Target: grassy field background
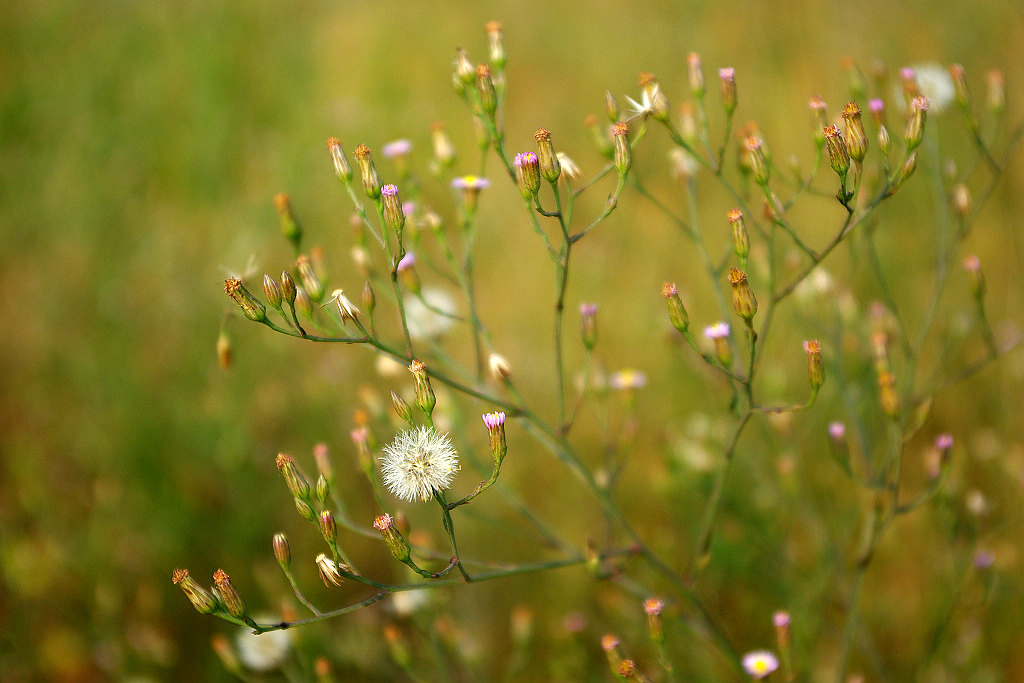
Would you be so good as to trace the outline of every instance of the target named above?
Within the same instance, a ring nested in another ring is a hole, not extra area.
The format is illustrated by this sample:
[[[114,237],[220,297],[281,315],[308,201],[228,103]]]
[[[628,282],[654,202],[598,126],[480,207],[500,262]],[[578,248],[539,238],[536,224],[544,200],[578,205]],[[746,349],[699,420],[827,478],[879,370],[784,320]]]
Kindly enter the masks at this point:
[[[227,323],[236,357],[229,373],[220,370],[214,348],[228,304],[221,281],[254,258],[261,271],[279,272],[292,258],[278,231],[272,196],[287,191],[312,243],[324,246],[333,280],[350,292],[362,286],[350,263],[349,204],[331,171],[323,141],[337,134],[347,150],[406,137],[425,154],[433,121],[446,122],[460,151],[460,169],[477,170],[468,117],[449,84],[455,47],[485,59],[485,21],[502,20],[509,57],[508,148],[532,149],[532,132],[542,125],[587,172],[601,164],[580,122],[603,109],[605,91],[636,96],[639,71],[656,72],[673,102],[686,96],[685,55],[699,51],[710,83],[719,66],[736,67],[741,122],[756,119],[778,160],[794,154],[806,168],[813,158],[806,103],[817,92],[837,111],[849,95],[841,58],[849,55],[866,70],[876,57],[889,66],[961,62],[980,98],[987,69],[1005,72],[1010,127],[1024,114],[1024,10],[1000,0],[967,3],[655,2],[631,6],[607,2],[433,3],[14,2],[0,25],[0,372],[0,678],[7,680],[227,680],[209,644],[212,635],[236,630],[196,614],[169,580],[172,568],[185,565],[201,578],[224,566],[252,604],[278,607],[285,590],[269,548],[273,532],[290,531],[295,557],[313,557],[318,541],[299,524],[272,460],[281,450],[306,460],[317,441],[332,445],[349,509],[372,519],[374,500],[352,465],[352,410],[392,388],[363,349],[306,346],[235,318]],[[886,667],[858,660],[859,670],[936,681],[968,670],[993,681],[1024,678],[1020,522],[1024,480],[1023,355],[1018,351],[938,396],[917,452],[941,431],[957,437],[957,476],[947,505],[896,527],[868,579],[866,614]],[[665,279],[686,282],[697,261],[687,242],[649,206],[627,195],[613,219],[581,247],[568,301],[601,305],[601,352],[610,370],[637,366],[652,377],[639,399],[643,423],[666,428],[642,433],[623,485],[624,506],[655,543],[685,554],[709,481],[699,473],[677,477],[640,457],[714,429],[727,399],[715,383],[669,341],[659,289]],[[805,617],[798,646],[827,673],[835,655],[813,621],[840,609],[826,589],[834,566],[809,549],[854,536],[855,519],[827,516],[855,499],[825,454],[824,425],[843,409],[827,390],[810,416],[756,428],[749,450],[772,458],[744,464],[729,487],[721,562],[701,590],[736,642],[771,646],[770,613],[783,606]],[[508,617],[517,605],[529,607],[537,640],[519,680],[568,680],[602,671],[598,638],[606,631],[632,632],[641,649],[643,616],[629,596],[578,569],[437,593],[430,609],[464,637],[467,681],[504,677],[515,646]],[[507,185],[481,207],[479,294],[485,317],[531,400],[549,408],[550,339],[551,270]],[[1001,331],[1022,323],[1024,155],[1018,152],[979,215],[965,248],[979,256],[989,280],[989,317]],[[388,658],[379,633],[392,608],[378,606],[296,633],[296,649],[308,660],[321,653],[335,661],[338,680],[406,680]],[[916,191],[896,200],[879,239],[898,299],[914,312],[931,286],[927,183],[921,170]],[[567,534],[578,541],[596,532],[585,523],[589,503],[565,470],[528,455],[528,439],[512,432],[507,479],[543,514],[564,515]],[[781,396],[804,391],[803,357],[784,350],[825,329],[811,312],[781,319],[776,363],[765,372]],[[980,542],[997,556],[991,581],[950,582]],[[930,116],[950,154],[970,158],[956,110]],[[682,206],[662,153],[638,167],[653,187]],[[949,330],[971,305],[963,274],[956,274],[943,307]],[[800,216],[812,242],[823,243],[835,217],[812,203]],[[694,279],[685,292],[695,320],[714,322],[710,289]],[[389,571],[376,542],[354,539],[350,551],[381,572]],[[838,251],[827,264],[835,277],[857,280],[860,266]],[[495,528],[479,520],[467,526],[467,546],[495,543]],[[709,225],[730,207],[712,185],[703,196]],[[325,605],[338,597],[315,585],[315,569],[305,559],[300,574]],[[967,492],[984,492],[986,515],[963,515]],[[932,629],[952,601],[960,607],[949,634]],[[588,620],[583,633],[567,632],[565,617],[580,611]],[[712,658],[691,639],[679,652],[697,662]],[[922,364],[937,363],[943,347],[938,337]],[[601,439],[584,435],[580,452],[598,451]],[[512,539],[498,557],[514,560],[519,543]],[[878,295],[866,286],[856,293],[864,306]],[[445,206],[445,187],[424,190]],[[488,406],[467,405],[468,420]],[[918,668],[929,651],[939,663]],[[597,195],[580,212],[602,206]]]

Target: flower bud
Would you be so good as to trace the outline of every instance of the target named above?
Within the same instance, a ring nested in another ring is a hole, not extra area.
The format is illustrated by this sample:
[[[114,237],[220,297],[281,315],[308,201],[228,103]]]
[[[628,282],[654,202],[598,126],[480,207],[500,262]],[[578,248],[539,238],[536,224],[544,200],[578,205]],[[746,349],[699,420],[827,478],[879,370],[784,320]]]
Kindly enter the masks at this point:
[[[294,305],[297,293],[296,287],[293,279],[287,271],[283,271],[280,278],[282,300],[290,305]]]
[[[831,167],[841,178],[845,178],[850,168],[850,156],[848,152],[841,133],[838,127],[834,124],[830,124],[824,128],[825,143],[829,154]]]
[[[965,109],[969,106],[969,93],[966,82],[964,67],[960,64],[952,64],[949,70],[950,76],[954,86],[955,98],[958,104]]]
[[[497,107],[497,97],[490,69],[487,65],[481,64],[476,67],[476,82],[477,90],[479,94],[482,108],[487,117],[493,121]]]
[[[309,257],[303,254],[298,257],[296,261],[296,267],[300,276],[304,288],[311,300],[319,303],[322,300],[325,293],[325,288],[315,270]]]
[[[734,251],[741,260],[745,262],[750,252],[749,235],[745,223],[743,214],[739,208],[734,208],[728,212],[728,218],[731,228]]]
[[[515,156],[514,163],[517,184],[522,197],[528,201],[537,195],[540,185],[540,175],[539,160],[536,154],[532,152],[526,152],[524,153],[519,153]]]
[[[456,157],[456,152],[451,140],[446,131],[443,123],[437,122],[431,126],[434,154],[435,159],[441,168],[450,168],[453,164]]]
[[[427,415],[431,415],[436,403],[436,398],[432,389],[426,369],[426,365],[422,361],[413,359],[409,367],[410,372],[414,375],[416,398],[416,405]]]
[[[766,186],[770,177],[770,168],[763,148],[764,144],[763,140],[755,136],[747,136],[744,142],[744,145],[749,154],[748,158],[753,176],[756,182],[763,187]]]
[[[274,203],[278,213],[282,235],[287,239],[298,249],[301,238],[301,229],[294,217],[291,206],[289,194],[284,193],[277,193],[274,198]]]
[[[297,512],[305,521],[316,523],[317,521],[317,514],[309,501],[298,497],[294,497],[293,502]]]
[[[687,56],[688,78],[690,89],[695,98],[702,99],[706,91],[705,83],[701,65],[701,60],[699,55],[695,52],[690,52]]]
[[[230,368],[232,357],[232,348],[230,339],[223,329],[218,337],[216,348],[219,366],[221,370],[226,371]]]
[[[324,554],[318,554],[315,560],[321,579],[326,586],[332,585],[340,586],[343,580],[343,576],[338,565]]]
[[[290,567],[291,559],[290,546],[285,533],[276,533],[273,537],[273,550],[275,558],[283,570],[287,572]]]
[[[465,50],[461,48],[457,48],[457,53],[455,63],[455,77],[465,85],[469,85],[473,83],[475,76],[475,70]]]
[[[275,461],[276,467],[285,479],[287,487],[292,495],[297,498],[308,501],[310,494],[310,486],[304,474],[301,472],[291,456],[283,453],[279,453]]]
[[[391,184],[383,186],[380,191],[382,203],[382,210],[385,224],[393,231],[400,243],[406,219],[402,207],[397,186]]]
[[[391,555],[397,560],[404,563],[409,563],[411,560],[411,548],[409,544],[395,525],[392,517],[388,514],[384,514],[376,517],[373,523],[374,528],[379,531]]]
[[[332,512],[326,509],[321,511],[318,517],[319,525],[322,535],[333,551],[337,544],[337,525]]]
[[[887,156],[891,149],[891,139],[887,128],[884,124],[879,126],[878,137],[879,147],[883,154]]]
[[[175,569],[172,574],[172,583],[179,586],[183,591],[195,609],[201,614],[209,614],[215,612],[218,607],[218,602],[216,597],[200,585],[190,575],[187,569]]]
[[[737,105],[737,99],[735,79],[735,72],[732,67],[719,69],[719,74],[721,85],[721,95],[723,107],[727,115],[731,115],[735,110]]]
[[[886,193],[890,195],[896,192],[906,179],[910,177],[916,168],[917,158],[917,151],[911,153],[904,161],[900,168],[895,170],[889,178],[889,189]]]
[[[382,187],[380,178],[372,158],[371,150],[365,144],[360,144],[355,149],[353,153],[360,170],[362,183],[364,191],[369,198],[376,200],[380,197]]]
[[[960,220],[964,220],[970,215],[972,207],[972,201],[971,194],[967,186],[962,183],[957,183],[952,189],[952,204],[954,212]]]
[[[462,191],[463,204],[467,212],[472,213],[476,208],[480,191],[489,187],[490,183],[486,178],[469,175],[456,178],[451,183],[453,187]]]
[[[264,291],[269,304],[274,308],[280,310],[282,306],[282,295],[278,284],[270,275],[265,273],[263,277],[263,281]]]
[[[745,272],[737,268],[731,268],[728,277],[732,290],[734,308],[737,314],[749,324],[757,311],[757,302],[747,283],[747,276]]]
[[[543,178],[551,183],[556,182],[560,174],[560,166],[551,141],[551,136],[550,132],[543,128],[537,130],[534,136],[538,146],[538,156],[540,173]]]
[[[325,507],[328,498],[330,494],[330,483],[327,477],[322,473],[320,473],[317,478],[314,488],[316,500],[321,508]]]
[[[496,353],[492,353],[489,357],[488,363],[493,378],[498,382],[502,384],[508,384],[511,376],[511,370],[507,360],[502,356]]]
[[[647,617],[649,636],[653,643],[660,646],[664,641],[664,636],[661,615],[664,605],[664,601],[654,598],[649,598],[643,602],[644,611]]]
[[[338,179],[347,185],[351,181],[352,175],[352,170],[338,138],[332,137],[327,140],[327,147],[331,156]]]
[[[609,159],[613,158],[614,153],[614,149],[605,129],[600,123],[598,117],[591,115],[585,118],[583,125],[589,132],[597,150],[600,155]]]
[[[507,447],[505,433],[505,412],[495,412],[482,415],[482,419],[488,431],[489,446],[495,466],[499,468],[507,452]]]
[[[614,164],[620,177],[625,176],[631,165],[632,159],[628,133],[628,128],[627,124],[623,122],[615,123],[611,128],[611,132],[614,150]]]
[[[390,394],[393,407],[397,415],[411,426],[413,425],[413,420],[411,410],[407,402],[396,392],[392,390]]]
[[[615,97],[610,91],[606,91],[605,96],[606,114],[610,122],[614,123],[619,120],[620,112],[619,106]]]
[[[900,408],[900,403],[898,395],[895,388],[895,376],[890,372],[886,371],[878,374],[879,396],[879,401],[884,413],[890,418],[895,419],[899,418]]]
[[[904,139],[908,153],[918,147],[923,139],[923,135],[924,125],[929,105],[929,101],[926,97],[919,95],[912,100],[911,105],[911,112],[907,122],[904,134]]]
[[[824,374],[820,343],[815,340],[809,340],[804,342],[804,349],[807,356],[808,366],[808,377],[813,390],[816,391],[822,386],[824,379]]]
[[[361,298],[362,304],[368,315],[372,316],[376,303],[376,299],[374,290],[369,280],[366,280],[361,293]]]
[[[827,113],[827,105],[819,96],[815,95],[810,98],[809,106],[812,117],[812,128],[814,135],[815,144],[820,147],[824,144],[825,140],[824,129],[828,126]]]
[[[309,295],[304,288],[298,287],[296,290],[296,297],[295,302],[296,310],[304,317],[308,319],[313,319],[313,305]]]
[[[225,291],[233,301],[240,306],[246,318],[256,322],[262,322],[266,320],[266,313],[264,305],[251,294],[245,287],[239,279],[233,278],[225,280]]]
[[[976,255],[972,254],[966,257],[963,262],[963,266],[970,278],[972,292],[975,297],[979,299],[983,298],[986,288],[984,277],[980,267],[980,260]]]
[[[862,162],[866,154],[868,145],[867,137],[862,123],[861,110],[855,101],[851,101],[844,106],[842,114],[845,124],[845,144],[848,154],[854,161]]]
[[[679,296],[675,283],[663,283],[662,293],[666,301],[670,317],[670,321],[674,328],[683,333],[687,332],[689,325],[689,319],[688,314]]]
[[[726,322],[720,322],[705,328],[704,333],[705,337],[712,340],[715,347],[716,357],[723,367],[727,368],[731,366],[731,348],[729,342],[730,327]]]
[[[506,66],[506,55],[503,43],[501,22],[495,21],[491,21],[486,24],[486,30],[488,38],[489,52],[489,59],[494,68],[500,71]]]
[[[242,618],[245,614],[245,608],[244,603],[239,595],[231,583],[230,577],[222,569],[218,569],[213,575],[214,583],[214,591],[227,612],[231,615],[237,618]]]
[[[585,303],[580,305],[581,325],[581,334],[583,343],[586,349],[592,350],[596,343],[596,321],[597,305],[592,303]]]
[[[1005,88],[1005,80],[1001,71],[997,70],[991,70],[986,75],[986,79],[988,87],[986,101],[988,107],[992,113],[997,114],[1001,113],[1005,108],[1006,103]]]

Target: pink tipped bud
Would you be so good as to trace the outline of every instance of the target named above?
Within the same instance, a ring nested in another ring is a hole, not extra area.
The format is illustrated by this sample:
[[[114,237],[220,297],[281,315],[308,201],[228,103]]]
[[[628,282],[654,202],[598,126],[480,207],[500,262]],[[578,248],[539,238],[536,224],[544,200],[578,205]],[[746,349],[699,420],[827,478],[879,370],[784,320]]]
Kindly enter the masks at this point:
[[[532,152],[526,152],[515,155],[514,165],[517,183],[522,197],[528,201],[535,197],[539,190],[541,177],[538,155]]]
[[[688,78],[690,89],[695,98],[702,99],[706,91],[700,56],[696,52],[692,52],[687,55]]]
[[[382,202],[382,210],[385,224],[394,232],[400,241],[406,220],[399,194],[398,187],[392,184],[382,186],[380,193]]]
[[[804,342],[804,349],[807,356],[808,366],[808,377],[813,390],[816,391],[822,386],[824,379],[824,375],[823,364],[821,356],[821,347],[818,341],[814,340],[809,340]]]
[[[482,415],[482,419],[488,431],[489,442],[489,446],[495,466],[496,468],[500,466],[507,452],[507,447],[505,433],[505,412],[495,412]]]
[[[586,349],[593,349],[596,343],[596,323],[597,305],[592,303],[585,303],[580,305],[581,325],[581,335],[583,343]]]
[[[666,301],[669,313],[671,324],[679,331],[684,333],[687,332],[689,325],[689,317],[678,293],[678,289],[674,283],[664,283],[662,293]]]
[[[327,140],[327,147],[331,157],[338,179],[347,185],[351,181],[352,175],[352,170],[338,138],[332,137]]]
[[[735,78],[735,71],[732,67],[719,69],[719,74],[721,86],[721,95],[723,108],[729,116],[735,111],[737,104],[737,98]]]
[[[611,133],[614,150],[614,164],[620,176],[625,176],[631,166],[632,160],[627,124],[623,122],[615,123],[611,128]]]

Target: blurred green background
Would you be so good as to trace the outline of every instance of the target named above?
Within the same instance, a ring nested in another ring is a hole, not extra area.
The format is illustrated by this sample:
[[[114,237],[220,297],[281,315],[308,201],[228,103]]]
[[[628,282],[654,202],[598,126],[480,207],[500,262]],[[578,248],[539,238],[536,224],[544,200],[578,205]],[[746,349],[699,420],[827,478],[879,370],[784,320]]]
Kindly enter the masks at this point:
[[[635,96],[638,71],[656,72],[673,102],[685,98],[685,53],[699,51],[710,83],[719,66],[736,67],[741,121],[756,120],[777,157],[811,163],[806,101],[817,92],[837,111],[848,95],[840,59],[847,54],[865,69],[875,57],[889,65],[961,62],[977,94],[989,68],[1005,72],[1011,124],[1024,112],[1024,18],[1019,4],[996,0],[966,3],[660,2],[379,3],[77,2],[12,1],[0,26],[0,308],[6,324],[0,339],[0,678],[6,680],[227,679],[209,644],[212,634],[235,630],[196,614],[169,580],[173,567],[188,566],[201,581],[223,566],[252,604],[278,608],[284,589],[269,549],[272,532],[290,530],[297,559],[318,553],[316,539],[299,524],[272,462],[277,451],[292,452],[311,470],[310,448],[319,440],[330,444],[356,519],[373,517],[372,498],[357,476],[348,435],[363,385],[386,397],[393,385],[374,374],[371,356],[361,349],[313,347],[234,319],[228,323],[236,360],[222,373],[213,350],[227,306],[222,280],[254,258],[260,273],[289,267],[291,256],[279,233],[271,197],[287,191],[311,243],[324,245],[334,285],[355,293],[362,283],[349,264],[348,203],[331,171],[323,141],[337,134],[347,150],[406,137],[426,156],[431,122],[445,121],[460,151],[459,169],[475,172],[477,163],[467,116],[450,87],[450,68],[456,46],[486,58],[485,21],[502,20],[509,59],[508,148],[528,150],[539,125],[589,173],[601,164],[580,122],[602,111],[605,90]],[[724,521],[725,559],[704,588],[737,643],[771,645],[770,613],[781,606],[828,619],[828,564],[800,552],[834,533],[841,555],[853,543],[855,521],[823,522],[842,479],[824,452],[823,424],[842,415],[838,397],[825,395],[814,416],[753,430],[771,459],[741,467]],[[695,434],[715,434],[725,405],[706,405],[718,386],[666,341],[660,284],[678,279],[700,324],[714,322],[714,308],[687,242],[636,196],[626,195],[612,221],[581,247],[568,301],[598,301],[607,369],[636,365],[653,377],[640,408],[664,432],[641,434],[641,443],[663,450]],[[1019,352],[941,395],[933,408],[934,432],[954,432],[964,459],[949,516],[962,517],[964,490],[983,490],[992,510],[966,538],[984,538],[998,555],[1000,600],[984,603],[965,586],[973,617],[943,641],[971,640],[964,655],[996,681],[1024,678],[1019,534],[1024,431],[1019,420],[1024,359]],[[508,612],[517,603],[532,606],[539,646],[521,681],[593,675],[601,633],[621,629],[643,642],[642,614],[631,600],[578,569],[437,594],[435,607],[465,638],[477,681],[499,676],[512,646]],[[549,340],[550,265],[520,213],[514,189],[501,185],[482,209],[480,300],[495,302],[484,314],[528,394],[544,406],[551,361],[534,350]],[[973,552],[969,541],[953,558],[928,523],[899,525],[868,586],[874,596],[865,608],[895,672],[912,672],[930,620],[958,590],[942,571]],[[989,277],[991,320],[1020,322],[1024,158],[1018,153],[967,240]],[[377,606],[295,635],[305,656],[328,655],[342,680],[401,680],[379,641],[390,607]],[[625,505],[655,541],[670,546],[701,510],[708,480],[663,485],[642,465],[631,470],[627,492],[653,492]],[[932,283],[926,262],[929,226],[913,199],[898,204],[886,229],[900,232],[884,256],[911,311]],[[507,474],[545,494],[533,503],[550,515],[594,503],[573,489],[568,473],[536,453]],[[639,170],[682,213],[684,205],[663,158],[664,136],[652,131],[651,160]],[[767,371],[782,395],[803,395],[803,358],[779,348],[780,366]],[[830,631],[804,626],[801,645],[828,672]],[[836,223],[835,212],[804,215],[811,240],[821,244]],[[786,344],[823,331],[812,315],[783,320],[804,326],[780,334]],[[931,117],[954,142],[965,149],[957,111]],[[386,573],[378,544],[354,540],[352,552]],[[962,275],[950,280],[949,310],[970,309]],[[711,188],[705,218],[712,225],[730,206]],[[562,619],[577,610],[590,619],[581,636],[566,629]],[[571,516],[566,533],[577,542],[597,531]],[[489,406],[466,405],[471,434],[484,443],[473,419]],[[838,251],[827,265],[840,278],[849,268]],[[485,524],[467,531],[482,544],[496,532]],[[452,215],[444,187],[425,191]],[[683,650],[696,660],[709,657],[692,638]],[[310,591],[326,605],[340,599],[314,586]],[[301,575],[313,587],[312,564],[304,559]],[[602,189],[580,213],[600,207]]]

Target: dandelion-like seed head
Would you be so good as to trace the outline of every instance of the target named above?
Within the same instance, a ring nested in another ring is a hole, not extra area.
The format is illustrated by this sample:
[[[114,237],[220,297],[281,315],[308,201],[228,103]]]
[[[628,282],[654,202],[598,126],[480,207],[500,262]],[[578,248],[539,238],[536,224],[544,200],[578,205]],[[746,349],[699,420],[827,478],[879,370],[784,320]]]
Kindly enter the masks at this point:
[[[381,459],[381,470],[384,483],[393,494],[400,499],[411,502],[429,500],[435,493],[448,489],[455,474],[459,469],[458,455],[449,438],[430,427],[421,426],[417,428],[400,431],[391,444],[384,447],[384,455]]]
[[[779,663],[775,655],[771,652],[762,650],[749,652],[743,656],[742,661],[743,666],[749,675],[757,679],[762,679],[778,669]]]

